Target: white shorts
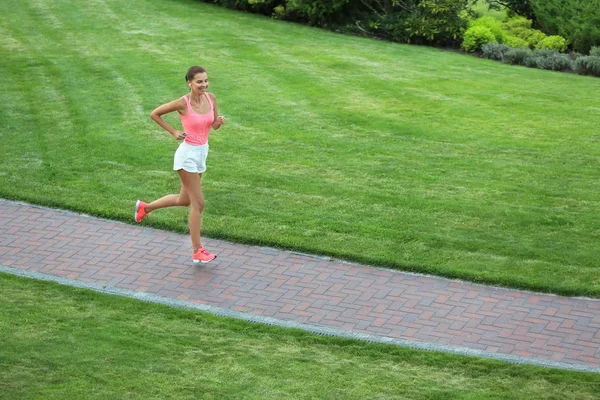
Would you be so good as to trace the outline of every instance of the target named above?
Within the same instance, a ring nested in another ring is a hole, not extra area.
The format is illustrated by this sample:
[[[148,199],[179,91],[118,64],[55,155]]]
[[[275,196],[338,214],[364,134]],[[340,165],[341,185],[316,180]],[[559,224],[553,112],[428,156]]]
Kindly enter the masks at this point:
[[[206,171],[206,160],[208,155],[209,147],[208,143],[198,146],[187,144],[186,142],[182,142],[175,153],[174,160],[174,165],[173,169],[176,171],[182,169],[188,172],[195,173],[202,173]]]

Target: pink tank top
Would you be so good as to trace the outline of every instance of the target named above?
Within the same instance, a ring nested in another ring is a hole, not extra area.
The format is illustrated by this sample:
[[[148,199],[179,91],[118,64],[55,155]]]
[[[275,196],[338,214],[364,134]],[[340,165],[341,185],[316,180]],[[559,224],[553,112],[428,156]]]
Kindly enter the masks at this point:
[[[205,94],[210,106],[210,111],[206,114],[197,114],[192,108],[187,95],[183,96],[187,105],[188,113],[185,115],[180,114],[184,132],[188,135],[184,138],[186,143],[197,146],[207,144],[210,128],[214,121],[214,108],[209,96],[206,92]]]

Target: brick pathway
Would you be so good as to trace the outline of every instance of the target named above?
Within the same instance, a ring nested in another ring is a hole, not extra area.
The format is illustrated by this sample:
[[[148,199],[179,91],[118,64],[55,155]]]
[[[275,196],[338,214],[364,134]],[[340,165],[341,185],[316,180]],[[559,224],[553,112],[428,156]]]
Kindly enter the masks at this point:
[[[208,239],[204,244],[219,257],[206,266],[193,266],[190,261],[189,236],[0,200],[0,265],[173,298],[269,317],[387,337],[481,350],[492,353],[525,357],[582,366],[600,367],[600,300],[571,298],[496,288],[345,263],[261,247],[242,245]]]

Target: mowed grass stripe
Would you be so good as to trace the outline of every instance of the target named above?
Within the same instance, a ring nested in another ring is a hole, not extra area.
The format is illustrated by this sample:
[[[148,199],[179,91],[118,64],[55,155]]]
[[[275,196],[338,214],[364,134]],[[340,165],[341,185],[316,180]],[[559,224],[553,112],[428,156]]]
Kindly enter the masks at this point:
[[[131,205],[138,198],[149,200],[180,189],[177,177],[170,170],[176,143],[147,118],[152,108],[185,94],[184,72],[190,64],[206,66],[222,112],[228,116],[229,125],[212,136],[208,170],[204,183],[207,201],[203,230],[209,236],[335,256],[368,263],[490,283],[567,294],[600,295],[600,273],[596,262],[600,229],[597,162],[600,151],[596,127],[600,119],[597,78],[514,67],[437,50],[350,37],[223,9],[196,1],[62,2],[39,0],[1,6],[15,17],[2,22],[3,69],[12,71],[12,83],[0,95],[3,104],[31,90],[26,108],[41,139],[23,134],[33,130],[13,111],[5,119],[15,132],[1,136],[7,152],[0,171],[0,196],[67,208],[116,219],[129,220]],[[153,214],[151,225],[186,232],[186,209],[172,209]],[[15,166],[30,150],[43,151],[48,168]],[[19,65],[25,56],[40,65]],[[27,76],[39,77],[33,86]],[[10,50],[19,42],[23,51]],[[176,115],[168,120],[178,127]]]

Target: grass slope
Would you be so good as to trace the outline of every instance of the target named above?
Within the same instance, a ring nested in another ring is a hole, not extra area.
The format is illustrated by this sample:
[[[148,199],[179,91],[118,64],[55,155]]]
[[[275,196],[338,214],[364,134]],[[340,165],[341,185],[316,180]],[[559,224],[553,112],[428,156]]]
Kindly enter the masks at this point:
[[[135,199],[151,200],[179,189],[178,179],[171,168],[176,142],[148,119],[152,108],[185,94],[184,73],[191,64],[206,66],[222,112],[228,117],[228,125],[211,136],[211,149],[204,184],[207,202],[203,233],[209,236],[335,256],[380,265],[509,286],[568,294],[600,296],[600,270],[596,258],[600,250],[599,177],[598,173],[600,109],[599,79],[510,66],[442,51],[350,37],[218,8],[198,1],[171,0],[91,1],[10,0],[0,3],[0,39],[0,140],[3,156],[0,160],[0,196],[130,221]],[[173,209],[153,213],[151,226],[186,232],[186,209]],[[168,120],[177,125],[176,115]]]

